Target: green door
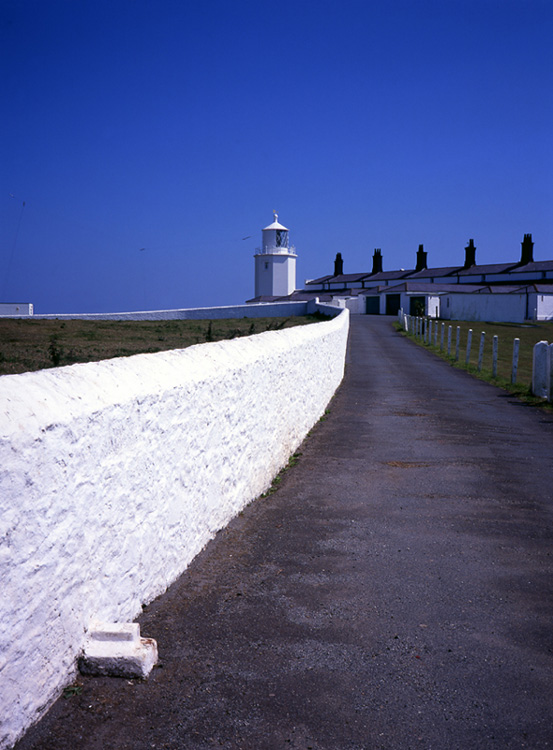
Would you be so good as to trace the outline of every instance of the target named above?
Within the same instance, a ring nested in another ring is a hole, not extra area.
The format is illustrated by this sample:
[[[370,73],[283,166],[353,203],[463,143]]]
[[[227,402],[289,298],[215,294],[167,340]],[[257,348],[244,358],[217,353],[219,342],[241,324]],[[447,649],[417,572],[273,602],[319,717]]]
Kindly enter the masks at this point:
[[[386,294],[386,315],[395,315],[399,312],[400,306],[400,294]]]
[[[371,315],[378,315],[380,311],[380,300],[378,296],[366,296],[366,314]]]

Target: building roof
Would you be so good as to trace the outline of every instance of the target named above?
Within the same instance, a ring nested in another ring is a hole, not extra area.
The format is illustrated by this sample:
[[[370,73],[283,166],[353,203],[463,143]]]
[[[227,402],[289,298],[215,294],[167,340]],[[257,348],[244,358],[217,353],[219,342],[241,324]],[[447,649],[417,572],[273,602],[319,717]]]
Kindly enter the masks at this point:
[[[413,273],[413,269],[403,270],[405,269],[400,269],[400,270],[381,272],[374,274],[368,274],[366,278],[372,282],[384,281],[396,279],[401,279]]]
[[[553,284],[536,283],[528,286],[533,288],[536,292],[540,294],[553,294]]]
[[[446,284],[426,282],[413,282],[407,279],[405,282],[391,286],[381,287],[379,291],[387,293],[399,293],[403,292],[417,294],[415,293],[434,295],[450,293],[459,293],[464,294],[476,292],[485,289],[482,285],[462,284]]]
[[[501,286],[491,285],[487,285],[478,290],[478,293],[489,294],[502,294],[523,293],[528,290],[528,285],[506,285],[502,284]]]
[[[324,276],[317,279],[312,279],[305,282],[305,285],[308,286],[311,284],[320,284],[324,283],[335,277],[332,275],[326,275],[328,276]]]
[[[426,269],[416,272],[414,272],[409,275],[409,279],[424,278],[430,277],[428,278],[447,276],[463,270],[463,266],[443,267]]]
[[[532,272],[553,271],[553,260],[549,260],[547,261],[542,261],[532,262],[512,269],[511,273],[525,273]]]
[[[270,230],[280,230],[289,231],[288,228],[287,228],[278,222],[278,213],[275,211],[273,211],[274,217],[274,219],[273,223],[264,228],[263,231]]]
[[[370,273],[366,272],[365,273],[343,274],[336,276],[331,277],[327,280],[331,283],[342,283],[345,285],[361,280],[370,276]]]
[[[482,265],[474,265],[466,269],[462,268],[458,271],[458,276],[464,276],[488,274],[498,274],[505,273],[516,267],[516,263],[511,262],[511,263],[492,264]]]

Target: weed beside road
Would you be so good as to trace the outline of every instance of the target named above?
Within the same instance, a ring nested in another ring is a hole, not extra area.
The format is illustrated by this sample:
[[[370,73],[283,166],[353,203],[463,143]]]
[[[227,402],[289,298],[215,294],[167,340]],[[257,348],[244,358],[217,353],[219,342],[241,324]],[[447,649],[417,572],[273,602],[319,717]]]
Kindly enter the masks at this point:
[[[96,361],[141,353],[150,353],[183,348],[200,343],[223,340],[322,321],[327,316],[317,315],[283,318],[252,318],[205,320],[127,321],[46,320],[36,319],[0,319],[0,375],[13,374],[78,363]]]

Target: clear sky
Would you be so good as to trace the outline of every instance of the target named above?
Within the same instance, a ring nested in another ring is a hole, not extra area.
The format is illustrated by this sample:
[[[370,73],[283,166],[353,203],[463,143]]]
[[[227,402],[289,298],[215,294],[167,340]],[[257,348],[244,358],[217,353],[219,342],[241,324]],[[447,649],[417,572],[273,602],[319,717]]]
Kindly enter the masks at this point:
[[[417,247],[423,242],[431,266],[462,264],[468,238],[475,238],[478,263],[518,261],[523,233],[533,233],[535,259],[553,259],[553,2],[549,0],[278,0],[0,0],[1,99],[0,230],[0,302],[34,302],[36,313],[155,309],[241,303],[254,295],[254,251],[275,208],[298,252],[298,283],[332,272],[335,252],[342,252],[345,272],[371,271],[373,248],[382,248],[384,270],[414,267]]]

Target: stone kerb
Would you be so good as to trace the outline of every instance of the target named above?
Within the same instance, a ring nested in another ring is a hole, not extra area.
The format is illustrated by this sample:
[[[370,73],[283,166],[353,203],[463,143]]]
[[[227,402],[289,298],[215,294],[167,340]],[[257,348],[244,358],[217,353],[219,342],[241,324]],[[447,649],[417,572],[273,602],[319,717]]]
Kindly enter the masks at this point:
[[[0,534],[5,541],[0,553],[2,592],[0,643],[2,678],[0,689],[0,748],[10,746],[72,680],[91,622],[128,622],[182,573],[194,556],[243,506],[262,493],[323,412],[343,376],[349,316],[347,309],[330,321],[174,351],[143,355],[0,378]]]

